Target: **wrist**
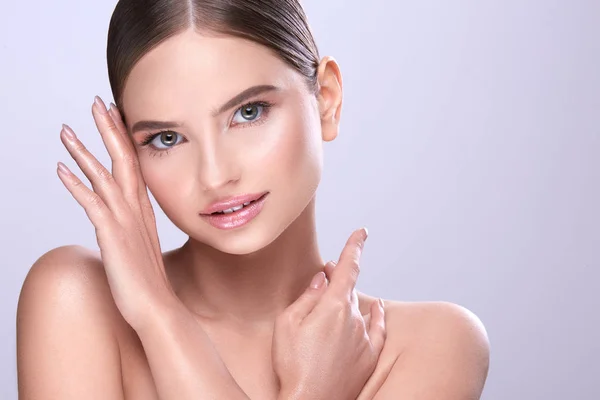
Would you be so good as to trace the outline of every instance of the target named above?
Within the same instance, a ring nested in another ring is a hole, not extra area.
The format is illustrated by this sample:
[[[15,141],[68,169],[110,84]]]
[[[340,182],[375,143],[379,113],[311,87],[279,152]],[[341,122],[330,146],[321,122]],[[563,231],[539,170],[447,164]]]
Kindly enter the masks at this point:
[[[139,334],[170,326],[172,322],[176,320],[180,321],[183,318],[192,316],[185,308],[182,302],[177,298],[175,294],[166,294],[147,301],[143,308],[143,312],[139,313],[131,325],[135,331]]]

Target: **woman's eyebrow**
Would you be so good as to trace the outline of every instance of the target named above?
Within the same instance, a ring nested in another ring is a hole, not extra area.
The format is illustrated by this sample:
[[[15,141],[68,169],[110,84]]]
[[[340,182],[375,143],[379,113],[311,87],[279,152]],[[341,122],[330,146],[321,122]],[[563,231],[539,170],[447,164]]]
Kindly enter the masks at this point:
[[[132,135],[138,131],[145,130],[151,130],[170,129],[182,126],[179,123],[170,121],[161,121],[143,120],[135,123],[130,131]]]
[[[273,85],[258,85],[246,89],[229,100],[220,107],[212,112],[213,118],[241,103],[248,99],[263,93],[273,91],[277,91],[282,90],[278,87]],[[141,120],[132,125],[131,132],[132,135],[137,132],[143,130],[151,130],[170,129],[180,127],[181,123],[170,121]]]
[[[258,85],[249,88],[243,91],[232,98],[212,113],[213,117],[215,117],[224,112],[243,102],[248,99],[263,93],[273,91],[278,91],[281,89],[279,87],[272,85]]]

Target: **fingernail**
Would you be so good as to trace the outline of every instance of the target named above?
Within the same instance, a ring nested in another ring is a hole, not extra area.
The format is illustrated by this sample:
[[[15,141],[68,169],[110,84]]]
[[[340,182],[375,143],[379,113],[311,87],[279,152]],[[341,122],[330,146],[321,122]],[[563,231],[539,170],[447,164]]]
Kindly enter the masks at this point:
[[[107,109],[104,103],[99,96],[95,96],[94,101],[100,112],[106,112],[107,110]]]
[[[70,140],[75,140],[76,138],[76,136],[74,132],[68,125],[64,124],[62,126],[62,132],[64,132],[64,135]]]
[[[368,238],[368,231],[367,227],[363,227],[362,230],[363,228],[365,240]]]
[[[329,267],[333,268],[338,264],[334,261],[331,261],[327,262],[326,266],[331,266]]]
[[[320,272],[314,276],[311,282],[310,287],[314,289],[317,289],[321,287],[324,282],[325,276],[326,275],[322,272]]]
[[[384,309],[384,303],[382,299],[380,297],[378,301],[380,306],[383,311]]]
[[[69,174],[69,170],[67,168],[62,162],[58,162],[58,164],[57,166],[59,171],[64,174]]]

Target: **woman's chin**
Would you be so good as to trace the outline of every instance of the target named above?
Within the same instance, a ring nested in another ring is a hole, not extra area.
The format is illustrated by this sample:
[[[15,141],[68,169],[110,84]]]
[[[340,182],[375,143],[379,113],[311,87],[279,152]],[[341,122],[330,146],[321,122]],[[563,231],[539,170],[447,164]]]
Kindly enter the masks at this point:
[[[249,229],[247,230],[238,230],[225,231],[220,234],[217,232],[207,237],[206,232],[199,241],[207,245],[220,252],[233,255],[248,255],[260,251],[266,247],[276,239],[276,237],[269,238],[266,233],[255,229]]]
[[[210,246],[221,252],[232,255],[240,255],[238,256],[248,255],[252,254],[260,250],[265,247],[257,243],[245,242],[225,243],[219,242],[221,243],[216,243]]]

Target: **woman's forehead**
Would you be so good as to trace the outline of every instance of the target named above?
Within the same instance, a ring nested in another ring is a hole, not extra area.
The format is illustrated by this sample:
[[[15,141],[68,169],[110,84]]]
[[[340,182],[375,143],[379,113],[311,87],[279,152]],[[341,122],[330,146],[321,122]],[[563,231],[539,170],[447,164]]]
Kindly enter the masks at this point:
[[[285,89],[297,84],[301,80],[301,76],[266,47],[244,39],[228,36],[214,36],[202,35],[190,30],[168,39],[146,54],[136,63],[128,77],[123,92],[123,104],[129,117],[138,114],[138,109],[152,108],[152,104],[161,106],[176,105],[191,98],[207,107],[219,103],[229,96],[252,86],[269,84]]]

